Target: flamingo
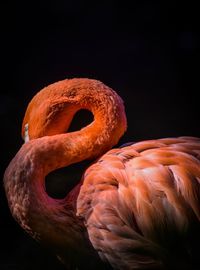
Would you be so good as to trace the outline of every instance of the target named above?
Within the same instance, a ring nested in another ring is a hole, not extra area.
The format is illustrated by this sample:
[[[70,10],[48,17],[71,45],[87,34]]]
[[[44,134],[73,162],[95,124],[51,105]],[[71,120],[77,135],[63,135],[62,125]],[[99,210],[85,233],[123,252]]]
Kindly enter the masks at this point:
[[[197,252],[195,244],[199,245],[200,195],[200,138],[191,137],[165,138],[128,144],[118,148],[111,149],[119,140],[126,130],[127,124],[123,102],[116,92],[101,82],[93,79],[74,78],[57,82],[46,87],[37,93],[29,104],[22,125],[22,135],[25,142],[10,163],[4,174],[4,185],[10,209],[13,216],[26,232],[43,245],[49,248],[63,262],[67,269],[117,269],[121,270],[140,269],[191,269],[190,267],[197,264]],[[45,177],[51,172],[59,168],[65,167],[84,160],[93,160],[93,164],[85,170],[80,180],[64,198],[56,199],[49,196],[46,191],[45,184]],[[80,130],[72,132],[67,131],[74,116],[81,108],[91,111],[94,116],[94,121]]]

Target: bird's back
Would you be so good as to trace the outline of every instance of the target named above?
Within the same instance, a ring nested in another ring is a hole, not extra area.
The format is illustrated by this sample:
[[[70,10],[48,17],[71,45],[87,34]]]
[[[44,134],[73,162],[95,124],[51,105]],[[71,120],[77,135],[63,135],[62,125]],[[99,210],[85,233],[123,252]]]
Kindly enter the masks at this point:
[[[190,269],[197,266],[197,253],[196,246],[200,239],[200,139],[191,137],[180,137],[146,141],[133,144],[123,148],[110,150],[85,172],[83,185],[78,198],[78,214],[84,218],[92,244],[104,261],[108,261],[114,269],[172,269]]]

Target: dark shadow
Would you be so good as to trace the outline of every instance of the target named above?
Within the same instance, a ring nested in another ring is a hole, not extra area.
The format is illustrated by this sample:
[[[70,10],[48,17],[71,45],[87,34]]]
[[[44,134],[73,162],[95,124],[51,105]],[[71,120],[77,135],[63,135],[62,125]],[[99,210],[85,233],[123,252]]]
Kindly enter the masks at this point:
[[[93,115],[90,111],[83,109],[82,109],[78,111],[75,115],[73,119],[67,132],[71,132],[79,130],[84,127],[88,125],[94,120],[94,116]]]
[[[54,171],[50,173],[46,176],[45,181],[46,191],[49,196],[56,199],[63,199],[80,181],[83,174],[86,169],[91,163],[92,162],[87,160],[74,164],[70,165],[70,166],[59,169]]]
[[[45,181],[46,191],[49,196],[56,199],[61,199],[65,197],[79,182],[80,181],[83,174],[87,167],[90,165],[91,161],[83,161],[78,163],[70,165],[70,166],[56,170],[50,173],[46,176]],[[92,122],[94,118],[93,115],[90,111],[82,109],[76,113],[73,119],[69,129],[68,132],[71,132],[79,130]]]

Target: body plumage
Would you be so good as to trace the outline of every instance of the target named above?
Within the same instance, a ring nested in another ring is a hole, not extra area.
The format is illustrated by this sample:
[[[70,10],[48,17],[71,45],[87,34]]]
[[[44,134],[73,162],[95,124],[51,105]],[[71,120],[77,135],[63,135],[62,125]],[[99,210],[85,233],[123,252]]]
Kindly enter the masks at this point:
[[[85,267],[89,269],[104,269],[108,268],[128,270],[133,269],[168,269],[178,267],[189,269],[198,264],[195,247],[199,239],[200,199],[200,139],[192,137],[169,138],[135,143],[125,147],[108,150],[115,146],[126,129],[126,119],[123,101],[113,90],[99,81],[86,79],[72,79],[62,81],[49,86],[40,91],[31,101],[26,112],[22,127],[22,134],[26,141],[9,165],[5,173],[4,183],[10,209],[14,217],[27,232],[38,241],[50,248],[69,269]],[[78,184],[68,193],[64,199],[52,199],[45,190],[45,178],[51,171],[88,159],[92,160],[97,159],[84,173]],[[75,114],[80,109],[90,110],[94,116],[94,121],[79,131],[66,133]]]

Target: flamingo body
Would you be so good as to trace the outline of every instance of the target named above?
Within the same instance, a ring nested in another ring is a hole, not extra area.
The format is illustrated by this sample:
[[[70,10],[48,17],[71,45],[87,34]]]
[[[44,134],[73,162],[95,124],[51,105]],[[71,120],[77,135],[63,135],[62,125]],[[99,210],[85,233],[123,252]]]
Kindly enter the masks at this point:
[[[106,269],[110,267],[121,270],[142,269],[170,269],[171,265],[184,268],[196,264],[195,249],[192,243],[199,240],[200,200],[200,139],[191,137],[169,138],[157,140],[152,140],[136,143],[107,151],[115,145],[126,130],[126,118],[122,100],[113,90],[96,80],[82,79],[73,79],[63,81],[50,85],[39,92],[30,102],[25,115],[22,127],[22,134],[26,142],[13,159],[6,170],[4,178],[4,184],[9,206],[13,216],[26,231],[34,238],[52,250],[66,266],[67,269]],[[86,170],[79,182],[63,199],[53,199],[47,193],[45,187],[45,177],[52,171],[83,160],[98,158],[96,162]],[[78,131],[66,133],[74,114],[81,108],[90,110],[94,116],[94,121],[89,125]],[[174,250],[179,251],[175,257]]]
[[[192,137],[182,137],[178,138],[170,138],[140,142],[123,148],[110,150],[85,172],[83,184],[78,199],[78,214],[84,217],[90,240],[99,253],[102,259],[109,262],[116,269],[162,269],[167,266],[182,267],[185,263],[184,252],[180,258],[176,249],[176,259],[174,256],[175,246],[180,249],[181,244],[190,254],[190,236],[186,234],[195,226],[199,228],[200,212],[200,195],[199,191],[200,169],[199,163],[200,151],[200,140]],[[194,233],[193,238],[198,237]]]

